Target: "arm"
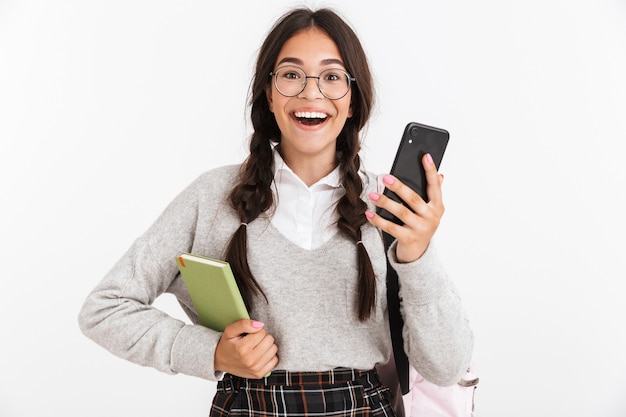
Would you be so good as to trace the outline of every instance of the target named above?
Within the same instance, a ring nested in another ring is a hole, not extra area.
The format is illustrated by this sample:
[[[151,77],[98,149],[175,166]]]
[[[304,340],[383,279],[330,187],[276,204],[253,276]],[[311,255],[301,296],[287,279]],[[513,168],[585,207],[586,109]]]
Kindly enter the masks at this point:
[[[151,306],[152,302],[168,289],[178,274],[175,258],[179,253],[192,247],[197,219],[197,194],[199,185],[197,181],[180,194],[141,238],[137,240],[87,297],[79,314],[79,325],[84,334],[114,354],[137,364],[153,367],[167,373],[183,373],[213,380],[217,377],[214,367],[214,351],[221,334],[198,325],[188,325]]]
[[[438,227],[444,212],[441,187],[443,177],[439,175],[430,155],[425,155],[422,162],[426,172],[428,201],[424,201],[418,194],[392,176],[383,176],[384,186],[393,191],[410,206],[411,210],[379,193],[369,193],[370,198],[376,206],[382,207],[402,220],[402,226],[391,222],[372,212],[365,212],[370,222],[396,238],[388,252],[390,263],[399,275],[401,309],[405,325],[403,330],[404,348],[410,361],[423,376],[432,382],[441,385],[451,385],[458,381],[470,362],[473,345],[473,336],[466,318],[457,292],[438,260],[431,241]]]
[[[391,264],[398,274],[400,289],[401,311],[404,321],[403,335],[404,347],[410,362],[425,378],[434,383],[443,386],[454,384],[460,379],[470,363],[473,350],[473,335],[457,290],[440,263],[433,242],[419,259],[411,263],[399,263],[395,255],[397,241],[390,246],[388,254]]]

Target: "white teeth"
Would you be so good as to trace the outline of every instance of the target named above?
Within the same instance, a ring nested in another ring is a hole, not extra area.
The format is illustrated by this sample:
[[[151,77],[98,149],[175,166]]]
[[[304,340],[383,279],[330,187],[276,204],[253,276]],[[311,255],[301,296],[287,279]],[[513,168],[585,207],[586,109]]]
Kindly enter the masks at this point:
[[[316,118],[325,119],[327,116],[327,114],[320,112],[294,112],[295,116],[299,118]]]

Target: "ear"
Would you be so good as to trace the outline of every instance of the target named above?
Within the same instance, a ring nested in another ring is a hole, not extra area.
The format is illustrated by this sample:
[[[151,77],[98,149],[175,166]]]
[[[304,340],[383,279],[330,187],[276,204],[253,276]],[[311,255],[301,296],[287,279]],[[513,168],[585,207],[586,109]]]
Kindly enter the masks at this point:
[[[347,116],[347,118],[351,118],[353,115],[353,110],[352,103],[351,101]]]
[[[271,88],[272,90],[271,84],[268,84],[265,88],[266,97],[270,111],[273,113],[273,106],[272,93]]]

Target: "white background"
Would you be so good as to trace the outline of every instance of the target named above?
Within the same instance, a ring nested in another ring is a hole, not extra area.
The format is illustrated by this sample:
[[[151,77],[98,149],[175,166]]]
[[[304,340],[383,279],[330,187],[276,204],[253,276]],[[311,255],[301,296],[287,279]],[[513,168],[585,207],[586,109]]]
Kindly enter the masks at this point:
[[[376,173],[388,170],[405,122],[416,121],[448,129],[452,136],[442,167],[447,211],[437,236],[439,250],[461,291],[476,335],[475,358],[481,380],[477,395],[477,417],[623,417],[626,413],[626,305],[624,301],[626,184],[623,151],[626,138],[626,4],[623,0],[430,1],[306,3],[335,6],[355,27],[370,58],[378,93],[377,109],[364,138],[365,166]],[[75,318],[87,293],[178,192],[204,170],[243,159],[250,128],[246,111],[247,90],[257,49],[273,21],[295,2],[164,0],[0,0],[0,265],[2,273],[0,292],[0,417],[40,416],[207,416],[215,385],[210,382],[182,375],[171,376],[118,359],[81,335]],[[181,313],[167,297],[158,304],[175,315]]]

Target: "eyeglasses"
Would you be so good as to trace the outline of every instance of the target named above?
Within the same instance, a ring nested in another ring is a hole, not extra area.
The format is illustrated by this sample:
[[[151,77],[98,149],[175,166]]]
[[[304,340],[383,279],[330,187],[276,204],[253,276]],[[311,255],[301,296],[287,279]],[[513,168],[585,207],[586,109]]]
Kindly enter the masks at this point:
[[[328,69],[323,71],[317,76],[310,76],[305,73],[303,69],[295,66],[283,66],[268,74],[273,77],[276,89],[282,95],[286,97],[293,97],[298,95],[305,89],[308,78],[315,78],[319,89],[323,96],[331,100],[337,100],[342,98],[347,94],[351,87],[351,83],[357,80],[344,70],[338,69]]]

